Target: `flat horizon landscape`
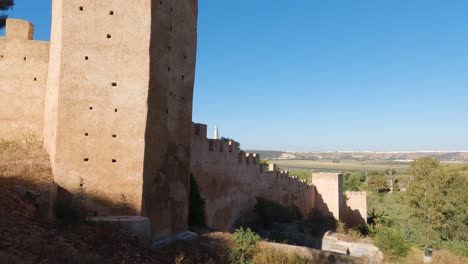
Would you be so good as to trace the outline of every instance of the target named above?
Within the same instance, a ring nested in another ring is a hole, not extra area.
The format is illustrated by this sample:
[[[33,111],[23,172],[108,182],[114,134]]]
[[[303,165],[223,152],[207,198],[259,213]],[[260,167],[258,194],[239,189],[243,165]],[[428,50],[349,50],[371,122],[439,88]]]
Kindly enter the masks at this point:
[[[368,161],[369,160],[381,160],[402,162],[406,162],[424,157],[429,157],[437,159],[444,162],[468,162],[468,151],[392,151],[386,152],[382,151],[378,152],[368,151],[334,151],[312,152],[286,151],[249,150],[246,150],[247,153],[258,153],[262,159],[273,160],[336,160],[334,161],[343,160]]]

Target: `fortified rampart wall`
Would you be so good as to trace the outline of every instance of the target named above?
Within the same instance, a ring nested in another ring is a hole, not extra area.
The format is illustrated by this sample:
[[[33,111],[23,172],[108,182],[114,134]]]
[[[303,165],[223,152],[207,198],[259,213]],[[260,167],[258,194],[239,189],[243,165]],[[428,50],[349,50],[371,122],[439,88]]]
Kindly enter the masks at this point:
[[[297,206],[305,216],[311,208],[319,207],[342,221],[344,208],[350,208],[358,216],[365,216],[365,195],[350,195],[348,207],[343,205],[342,176],[321,174],[313,179],[314,186],[278,171],[272,165],[270,170],[259,164],[259,155],[245,153],[236,148],[234,142],[208,139],[205,124],[192,124],[192,104],[196,54],[198,0],[179,0],[167,1],[143,0],[137,5],[125,0],[86,0],[74,1],[54,0],[52,10],[51,43],[32,41],[33,28],[30,22],[8,19],[5,38],[0,39],[0,138],[12,138],[28,129],[44,137],[44,145],[50,156],[55,181],[68,192],[79,192],[80,188],[86,192],[85,204],[99,215],[109,215],[130,214],[147,216],[151,219],[152,238],[156,239],[188,229],[189,179],[190,173],[197,179],[202,197],[206,200],[206,222],[209,227],[228,231],[240,217],[251,214],[258,196],[286,206]]]
[[[250,215],[256,202],[256,197],[261,197],[289,206],[297,206],[305,215],[314,206],[314,188],[305,182],[289,176],[288,172],[272,171],[266,171],[265,167],[259,164],[260,155],[245,153],[238,150],[233,142],[227,142],[219,140],[207,139],[206,125],[194,123],[192,143],[191,173],[198,182],[200,192],[206,203],[206,223],[209,227],[220,230],[229,230],[241,216]]]
[[[26,133],[33,133],[39,136],[42,136],[43,122],[44,97],[46,86],[48,61],[49,57],[49,42],[37,41],[33,40],[34,28],[32,24],[26,21],[13,19],[8,19],[6,25],[6,32],[5,37],[0,37],[0,139],[15,139]]]

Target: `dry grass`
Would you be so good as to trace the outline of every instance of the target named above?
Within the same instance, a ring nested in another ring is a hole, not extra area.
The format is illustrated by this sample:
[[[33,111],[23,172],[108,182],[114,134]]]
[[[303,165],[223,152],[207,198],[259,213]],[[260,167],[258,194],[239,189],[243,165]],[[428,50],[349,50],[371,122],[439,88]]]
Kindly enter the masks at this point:
[[[463,264],[468,264],[468,259],[467,257],[457,256],[445,250],[438,250],[433,253],[433,256],[434,264],[450,264],[454,263]]]
[[[260,245],[253,259],[253,263],[258,264],[280,264],[284,263],[299,264],[304,264],[311,263],[311,260],[300,255],[294,252],[287,253],[282,251],[276,250],[268,246],[264,245]]]
[[[457,256],[445,250],[433,250],[433,264],[468,264],[468,257]],[[384,261],[385,264],[423,264],[423,250],[413,247],[407,256],[403,258],[395,258],[391,259],[385,258]]]
[[[21,138],[15,141],[0,140],[0,176],[7,180],[10,185],[18,184],[30,188],[49,187],[53,182],[53,177],[50,166],[49,158],[46,152],[42,148],[42,143],[37,137],[32,134],[24,134]],[[12,186],[3,186],[7,188]]]

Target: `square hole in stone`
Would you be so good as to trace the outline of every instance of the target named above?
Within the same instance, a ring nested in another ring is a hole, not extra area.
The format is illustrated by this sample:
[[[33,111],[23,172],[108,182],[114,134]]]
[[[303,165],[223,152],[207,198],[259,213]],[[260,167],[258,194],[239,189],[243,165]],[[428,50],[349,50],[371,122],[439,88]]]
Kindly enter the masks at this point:
[[[107,38],[111,39],[109,38],[111,38],[111,34],[107,34]]]
[[[37,81],[37,78],[35,76],[34,81]]]
[[[87,133],[85,133],[85,136],[89,136],[89,134]]]
[[[112,163],[116,163],[117,162],[116,159],[112,159]]]
[[[111,10],[109,13],[109,15],[114,15],[114,11]]]
[[[114,88],[115,86],[116,88],[117,84],[116,82],[112,82],[111,84]]]
[[[23,60],[26,61],[28,59],[25,57],[23,57]]]
[[[93,110],[93,107],[89,107],[90,110]]]
[[[84,158],[84,162],[88,162],[89,160],[89,158]]]
[[[83,6],[80,6],[79,9],[81,11],[85,10],[84,9]]]
[[[87,56],[85,56],[85,60],[88,60],[90,58]]]
[[[115,107],[114,112],[118,112],[118,109],[116,108]]]
[[[115,134],[113,134],[112,137],[115,138],[118,136]]]

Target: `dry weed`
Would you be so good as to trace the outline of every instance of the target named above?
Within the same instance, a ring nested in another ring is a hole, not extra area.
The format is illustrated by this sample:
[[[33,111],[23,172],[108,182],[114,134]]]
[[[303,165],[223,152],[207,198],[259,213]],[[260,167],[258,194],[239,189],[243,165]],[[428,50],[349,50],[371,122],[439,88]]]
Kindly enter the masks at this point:
[[[15,184],[22,185],[26,187],[31,187],[50,186],[53,181],[50,165],[49,158],[47,154],[42,148],[39,138],[34,134],[28,133],[30,134],[23,134],[21,138],[15,141],[7,140],[0,140],[0,177],[7,178],[10,184]]]
[[[256,253],[253,258],[253,263],[258,264],[281,264],[285,263],[298,264],[304,264],[311,263],[311,260],[300,255],[294,252],[288,252],[288,253],[281,251],[272,249],[272,248],[264,246],[260,246],[258,251]]]

